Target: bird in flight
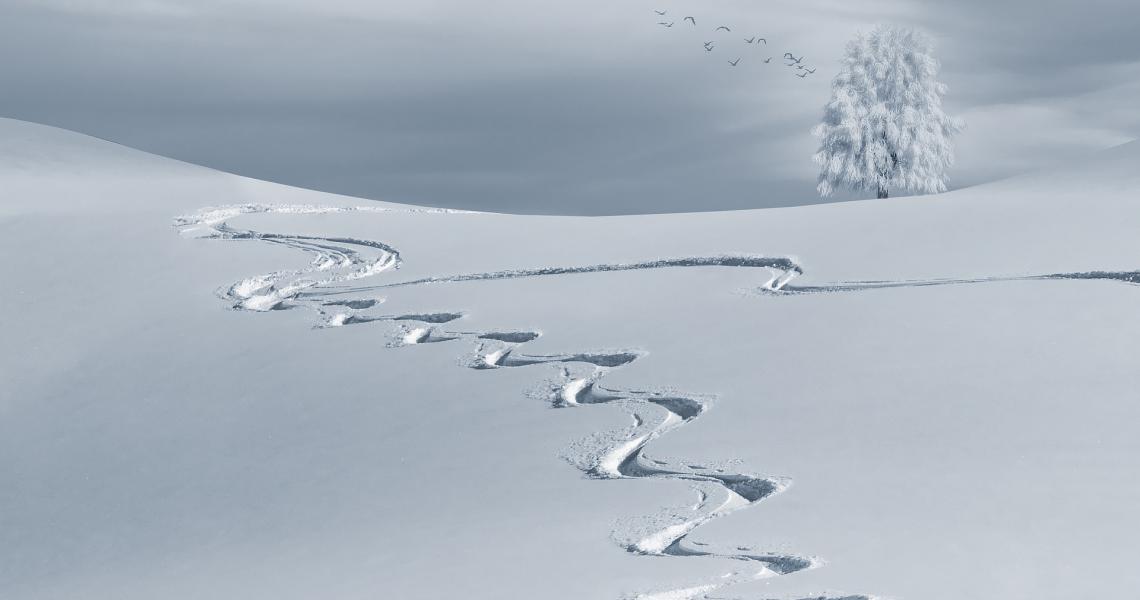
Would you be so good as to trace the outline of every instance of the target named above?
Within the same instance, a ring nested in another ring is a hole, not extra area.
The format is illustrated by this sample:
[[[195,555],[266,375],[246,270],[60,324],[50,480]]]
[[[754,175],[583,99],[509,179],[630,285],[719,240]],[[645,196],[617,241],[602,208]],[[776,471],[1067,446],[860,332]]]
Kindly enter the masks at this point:
[[[749,44],[753,44],[755,41],[755,37],[751,38],[746,38],[744,41]]]
[[[728,61],[731,66],[735,67],[739,63],[741,59],[739,58],[738,58],[734,61]]]
[[[766,64],[770,63],[772,59],[772,57],[769,57],[763,61]]]
[[[667,11],[659,11],[655,10],[655,11],[657,15],[662,16],[666,15]]]
[[[705,44],[705,49],[708,53],[709,52],[713,51],[714,47],[715,46]]]
[[[690,21],[694,27],[696,25],[695,20],[695,18],[691,16],[688,16],[684,17],[683,21]]]
[[[706,50],[711,50],[714,46],[714,41],[704,42],[704,48],[705,46]]]
[[[725,30],[727,32],[731,32],[731,30],[729,27],[725,26],[720,26],[713,31]]]
[[[674,23],[675,22],[668,22],[670,23],[662,22],[657,23],[667,28],[669,28],[673,27]]]
[[[806,73],[800,73],[795,76],[802,78],[806,78],[808,74]]]
[[[806,69],[805,67],[804,72],[810,74],[814,74],[816,71],[816,69]]]
[[[760,37],[762,38],[757,38],[757,41],[763,42],[766,46],[767,42],[766,38],[764,38]]]

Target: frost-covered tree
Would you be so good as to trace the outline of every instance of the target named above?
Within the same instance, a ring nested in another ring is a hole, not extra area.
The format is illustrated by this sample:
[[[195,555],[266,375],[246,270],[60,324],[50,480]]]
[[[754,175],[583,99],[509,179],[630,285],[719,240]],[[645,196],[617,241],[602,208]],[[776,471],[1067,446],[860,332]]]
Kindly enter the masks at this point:
[[[932,55],[933,46],[929,38],[917,31],[891,26],[880,26],[869,34],[862,34],[848,44],[840,73],[832,82],[832,98],[826,106],[823,122],[812,131],[822,141],[814,160],[820,166],[818,192],[827,197],[843,186],[859,190],[875,190],[880,198],[886,198],[891,189],[917,193],[932,193],[946,191],[946,172],[953,162],[952,136],[962,130],[963,122],[944,114],[941,101],[947,87],[936,80],[939,64]]]

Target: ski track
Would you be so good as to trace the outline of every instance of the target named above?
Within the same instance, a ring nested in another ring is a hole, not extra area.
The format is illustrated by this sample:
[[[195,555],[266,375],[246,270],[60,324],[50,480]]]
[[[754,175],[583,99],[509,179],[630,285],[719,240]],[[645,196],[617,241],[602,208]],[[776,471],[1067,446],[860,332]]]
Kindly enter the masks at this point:
[[[685,518],[670,518],[622,546],[633,554],[673,557],[715,557],[733,559],[757,565],[758,571],[744,575],[736,573],[697,585],[635,596],[649,598],[696,598],[732,583],[799,571],[818,565],[816,559],[788,554],[755,552],[734,547],[719,551],[687,538],[703,523],[759,502],[787,488],[788,480],[754,475],[712,472],[703,466],[647,459],[645,450],[655,439],[700,417],[710,406],[710,398],[694,395],[607,389],[599,384],[608,371],[630,365],[645,354],[637,350],[598,351],[552,355],[524,354],[519,348],[541,337],[539,331],[450,331],[439,327],[464,318],[462,311],[448,311],[395,315],[370,314],[384,299],[367,294],[380,289],[426,284],[664,268],[705,267],[765,268],[773,273],[764,286],[776,290],[802,272],[792,259],[736,255],[676,258],[644,262],[507,271],[430,278],[385,285],[362,286],[353,282],[401,267],[400,251],[382,242],[350,238],[279,234],[232,228],[226,220],[251,213],[324,214],[335,212],[386,212],[390,209],[338,208],[307,206],[242,205],[204,209],[197,214],[176,218],[174,225],[184,236],[225,241],[255,241],[288,247],[310,255],[309,267],[252,276],[217,291],[234,309],[258,312],[304,307],[319,313],[318,327],[336,327],[380,321],[402,324],[400,334],[389,344],[395,347],[460,340],[471,341],[477,350],[466,366],[486,370],[552,365],[559,369],[562,379],[550,387],[548,399],[558,409],[614,403],[628,409],[635,419],[631,429],[616,438],[605,439],[591,463],[578,465],[588,477],[598,479],[670,479],[690,482],[699,492],[699,501]]]
[[[558,409],[613,403],[631,412],[634,424],[620,435],[605,437],[592,448],[568,458],[591,479],[668,479],[688,482],[698,492],[698,500],[684,516],[660,517],[649,530],[620,542],[627,552],[649,556],[727,558],[759,567],[750,573],[732,572],[696,585],[628,596],[648,600],[695,600],[731,584],[798,572],[821,565],[819,559],[793,554],[759,552],[744,544],[719,549],[688,538],[700,525],[760,502],[787,489],[791,480],[708,468],[704,465],[647,457],[647,448],[657,439],[699,418],[711,405],[711,397],[666,392],[609,389],[600,384],[607,372],[635,363],[644,353],[638,349],[529,356],[518,349],[541,336],[539,331],[448,331],[438,327],[464,318],[464,312],[448,311],[395,315],[374,315],[366,313],[385,301],[368,292],[416,285],[666,268],[701,267],[763,268],[773,273],[758,291],[775,295],[854,292],[889,288],[971,284],[1004,281],[1057,280],[1107,280],[1140,285],[1140,271],[1124,272],[1097,271],[1028,276],[896,281],[855,281],[816,286],[796,286],[789,283],[804,271],[792,258],[743,255],[674,258],[651,261],[461,274],[366,286],[353,282],[401,267],[400,251],[382,242],[351,238],[291,235],[230,228],[227,219],[253,213],[306,214],[396,211],[388,208],[249,204],[206,208],[193,215],[175,218],[174,225],[184,236],[227,241],[257,241],[293,248],[311,256],[309,267],[249,277],[217,291],[234,309],[258,312],[304,307],[319,313],[318,327],[336,327],[382,321],[402,324],[402,332],[390,345],[394,347],[461,340],[472,342],[477,351],[466,363],[469,368],[485,370],[553,365],[560,371],[559,381],[551,385],[546,398]],[[847,596],[830,600],[870,600],[870,596]],[[462,212],[426,209],[421,212]],[[347,294],[365,297],[339,299]]]
[[[763,286],[767,289],[778,290],[803,272],[791,258],[754,255],[725,254],[716,256],[683,257],[630,263],[613,263],[566,267],[551,267],[462,274],[432,277],[354,288],[354,292],[378,290],[428,284],[527,278],[575,274],[692,267],[721,267],[762,268],[777,273]]]
[[[1123,283],[1130,285],[1140,285],[1140,271],[1097,271],[1059,273],[1039,275],[1026,275],[968,278],[883,281],[851,281],[813,286],[799,286],[790,284],[781,286],[761,286],[758,291],[765,294],[782,295],[843,293],[887,289],[980,284],[989,283],[1023,281],[1071,280],[1096,280]]]

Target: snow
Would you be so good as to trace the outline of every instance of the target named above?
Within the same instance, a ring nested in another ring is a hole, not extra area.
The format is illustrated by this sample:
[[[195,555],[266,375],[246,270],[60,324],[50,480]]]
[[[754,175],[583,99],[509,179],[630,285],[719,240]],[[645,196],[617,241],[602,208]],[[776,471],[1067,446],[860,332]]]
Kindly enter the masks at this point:
[[[920,598],[924,600],[1111,597],[1139,588],[1134,508],[1139,503],[1137,419],[1140,237],[1134,235],[1140,144],[1125,145],[1074,167],[935,196],[741,212],[599,218],[532,217],[434,211],[284,187],[166,160],[52,128],[0,119],[0,242],[4,335],[0,360],[0,598],[552,598]]]
[[[640,594],[637,596],[638,600],[686,600],[697,597],[715,590],[719,587],[715,583],[691,587],[654,593]]]

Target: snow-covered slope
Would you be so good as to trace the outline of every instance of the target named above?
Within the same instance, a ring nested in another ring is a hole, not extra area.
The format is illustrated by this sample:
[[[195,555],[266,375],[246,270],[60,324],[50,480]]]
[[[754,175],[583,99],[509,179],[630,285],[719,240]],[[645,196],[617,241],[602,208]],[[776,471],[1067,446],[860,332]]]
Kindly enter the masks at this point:
[[[18,598],[619,598],[786,598],[866,596],[929,600],[1105,597],[1140,588],[1133,508],[1140,500],[1136,403],[1140,245],[1135,223],[1140,147],[1130,143],[1064,173],[1040,174],[944,195],[763,211],[608,218],[561,218],[457,213],[358,200],[261,182],[185,165],[43,126],[0,120],[0,240],[4,336],[0,362],[0,596]]]

